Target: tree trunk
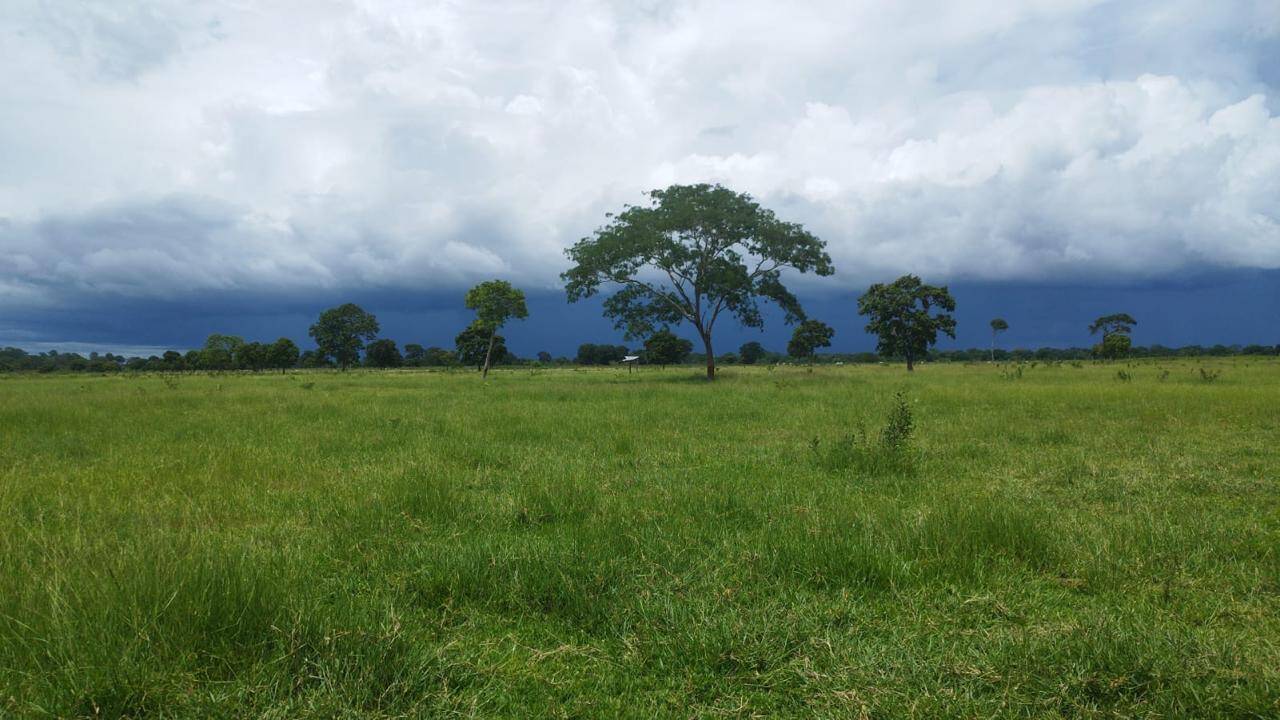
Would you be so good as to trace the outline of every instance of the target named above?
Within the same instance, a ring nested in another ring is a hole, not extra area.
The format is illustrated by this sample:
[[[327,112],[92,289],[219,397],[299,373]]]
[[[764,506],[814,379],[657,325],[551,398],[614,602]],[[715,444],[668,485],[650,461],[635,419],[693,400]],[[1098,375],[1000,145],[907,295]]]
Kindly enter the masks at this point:
[[[482,379],[487,378],[487,374],[490,368],[491,355],[496,339],[496,328],[491,336],[486,353],[482,373]]]
[[[907,368],[908,372],[913,372],[914,368],[913,358],[909,351],[906,355],[906,360]]]
[[[701,337],[703,341],[706,355],[706,379],[712,382],[715,378],[715,365],[710,333],[700,333]]]

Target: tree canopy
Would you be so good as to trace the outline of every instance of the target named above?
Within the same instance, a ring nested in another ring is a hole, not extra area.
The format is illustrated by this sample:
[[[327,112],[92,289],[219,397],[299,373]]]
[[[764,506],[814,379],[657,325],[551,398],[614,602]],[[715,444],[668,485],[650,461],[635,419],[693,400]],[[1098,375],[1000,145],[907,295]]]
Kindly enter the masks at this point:
[[[355,304],[348,303],[324,311],[309,329],[309,335],[316,342],[320,356],[325,359],[333,358],[343,370],[359,362],[361,349],[379,333],[380,327],[375,317]]]
[[[678,364],[684,361],[692,351],[693,345],[691,341],[676,335],[668,328],[664,328],[656,332],[644,341],[645,362],[662,366],[670,364]]]
[[[1126,313],[1116,313],[1097,318],[1089,327],[1090,335],[1101,334],[1104,339],[1111,335],[1119,333],[1127,335],[1132,332],[1132,327],[1138,323],[1133,317]]]
[[[908,371],[914,370],[914,360],[926,356],[929,346],[935,344],[939,331],[954,339],[956,323],[951,313],[955,311],[955,302],[947,288],[926,285],[916,275],[905,275],[889,284],[874,284],[858,301],[859,314],[869,317],[866,331],[879,336],[878,351],[881,355],[905,357]]]
[[[717,185],[675,185],[648,193],[650,202],[643,206],[627,206],[606,224],[565,251],[574,266],[562,275],[570,302],[596,295],[605,285],[619,289],[604,302],[604,312],[629,339],[649,338],[660,325],[692,324],[705,346],[708,380],[715,378],[712,331],[722,312],[734,316],[744,326],[756,328],[764,326],[758,300],[770,300],[783,309],[787,323],[805,319],[799,300],[782,284],[783,269],[828,276],[834,272],[823,242],[798,224],[778,220],[773,212],[758,205],[751,197]]]
[[[995,318],[990,321],[990,325],[992,333],[991,359],[993,363],[995,359],[995,344],[997,333],[1008,330],[1009,326],[1008,322],[1002,318]]]
[[[383,338],[372,341],[368,346],[365,355],[365,364],[370,367],[383,368],[401,367],[404,363],[404,359],[394,340]]]
[[[792,357],[799,358],[808,358],[811,363],[817,348],[830,346],[834,331],[831,327],[822,322],[810,319],[799,324],[795,329],[787,347],[788,354]]]

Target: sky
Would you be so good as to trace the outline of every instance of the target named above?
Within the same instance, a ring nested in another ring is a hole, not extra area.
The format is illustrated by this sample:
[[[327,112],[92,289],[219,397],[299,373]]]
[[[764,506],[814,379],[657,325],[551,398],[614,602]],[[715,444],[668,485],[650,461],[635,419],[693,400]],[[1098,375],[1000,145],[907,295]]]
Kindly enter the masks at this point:
[[[355,300],[379,316],[387,337],[445,347],[468,320],[461,296],[476,281],[503,277],[529,292],[531,317],[505,332],[517,354],[570,354],[580,342],[622,342],[596,303],[566,305],[559,274],[569,267],[563,251],[648,190],[676,183],[715,182],[745,193],[826,241],[836,275],[787,278],[812,315],[836,327],[835,351],[871,349],[856,313],[856,298],[870,284],[911,272],[954,289],[959,336],[942,347],[986,345],[990,317],[1004,315],[1012,326],[1001,342],[1028,347],[1089,344],[1085,326],[1100,313],[1129,312],[1139,319],[1135,343],[1280,343],[1280,4],[1272,0],[976,0],[958,3],[943,0],[524,2],[158,0],[58,2],[5,0],[0,18],[0,344],[43,350],[189,348],[212,332],[300,340],[323,307]],[[764,332],[718,326],[719,350],[753,338],[782,350],[789,330],[772,314]]]

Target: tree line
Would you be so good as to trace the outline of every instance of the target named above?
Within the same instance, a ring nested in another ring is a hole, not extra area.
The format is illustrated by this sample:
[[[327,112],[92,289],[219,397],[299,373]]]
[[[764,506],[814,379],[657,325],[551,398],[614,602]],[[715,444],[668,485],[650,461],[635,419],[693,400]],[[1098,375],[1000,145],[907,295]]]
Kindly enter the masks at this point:
[[[830,276],[835,271],[825,243],[798,224],[784,221],[746,195],[718,185],[676,185],[647,193],[648,203],[607,215],[607,223],[565,250],[572,266],[561,275],[569,303],[610,291],[603,303],[604,313],[627,340],[641,343],[634,353],[653,365],[679,364],[695,358],[705,366],[707,380],[714,380],[717,364],[777,362],[783,358],[755,342],[743,344],[736,353],[715,354],[713,339],[718,320],[729,316],[746,328],[764,328],[761,302],[774,303],[794,327],[785,357],[813,364],[822,348],[830,347],[835,331],[824,322],[807,316],[797,297],[784,285],[782,274]],[[510,321],[528,317],[524,293],[505,280],[490,280],[467,290],[463,302],[476,318],[456,336],[453,350],[407,343],[402,351],[393,340],[378,337],[380,326],[375,316],[351,302],[324,311],[308,331],[317,348],[303,352],[287,337],[265,345],[229,335],[211,334],[202,349],[147,358],[89,357],[54,353],[32,356],[10,347],[0,353],[0,369],[42,369],[251,370],[282,370],[292,367],[329,367],[474,366],[486,377],[492,365],[518,363],[499,331]],[[955,301],[946,286],[932,286],[909,273],[889,283],[874,283],[857,299],[856,312],[866,319],[865,330],[877,338],[876,352],[850,355],[858,361],[902,360],[910,372],[920,360],[974,358],[972,352],[983,352],[988,360],[1019,359],[1028,351],[999,351],[997,337],[1011,327],[1002,317],[990,320],[991,346],[987,351],[933,351],[939,336],[956,337]],[[1143,350],[1133,347],[1130,334],[1137,321],[1125,312],[1098,317],[1087,329],[1099,340],[1085,354],[1108,359],[1166,352],[1157,346]],[[616,363],[632,352],[624,345],[582,344],[573,362],[586,366]],[[1076,350],[1039,349],[1032,356],[1045,359],[1077,358]],[[693,343],[672,332],[675,327],[689,326],[701,342],[703,352],[694,354]],[[1230,353],[1274,354],[1275,348],[1253,345]],[[536,361],[547,365],[557,360],[542,351]]]

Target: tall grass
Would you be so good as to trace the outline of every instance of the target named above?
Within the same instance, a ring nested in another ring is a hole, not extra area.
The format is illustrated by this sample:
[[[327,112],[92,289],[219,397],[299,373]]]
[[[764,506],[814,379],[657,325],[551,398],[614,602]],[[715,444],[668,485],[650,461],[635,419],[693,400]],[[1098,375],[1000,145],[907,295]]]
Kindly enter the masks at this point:
[[[925,366],[911,376],[894,367],[727,369],[715,385],[695,381],[691,370],[496,372],[486,384],[470,373],[407,372],[203,377],[6,377],[0,386],[0,715],[19,717],[812,716],[1125,716],[1266,717],[1280,712],[1280,491],[1276,483],[1280,365],[1263,361],[1165,362],[1166,376],[1135,362],[1129,382],[1116,383],[1114,365],[1036,365],[1009,383],[996,366]],[[847,461],[834,449],[861,425]],[[886,440],[885,427],[909,428],[904,440]],[[1199,367],[1221,373],[1212,384],[1199,379]]]

